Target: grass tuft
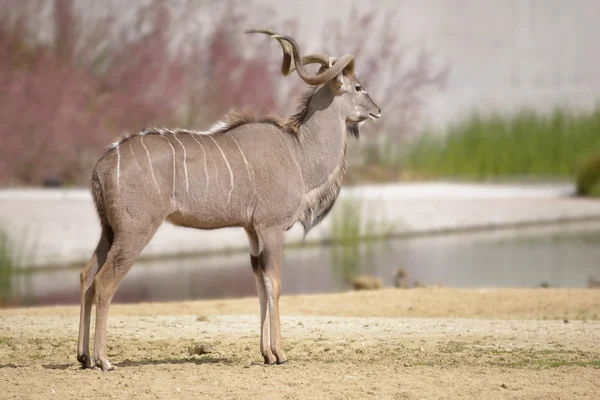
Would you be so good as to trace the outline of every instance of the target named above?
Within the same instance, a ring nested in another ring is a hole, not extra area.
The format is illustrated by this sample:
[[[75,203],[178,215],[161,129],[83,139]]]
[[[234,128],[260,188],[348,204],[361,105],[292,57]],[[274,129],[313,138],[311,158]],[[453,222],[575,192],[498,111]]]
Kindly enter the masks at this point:
[[[14,241],[9,235],[6,229],[0,225],[0,308],[18,304],[17,298],[21,301],[26,301],[25,297],[21,296],[21,291],[24,287],[29,288],[30,283],[29,274],[23,274],[23,266],[27,265],[28,259],[27,255],[32,256],[35,247],[23,245]],[[19,275],[21,279],[17,282],[14,278]],[[22,283],[21,288],[17,283]]]
[[[600,150],[584,161],[578,171],[576,178],[576,186],[577,194],[581,196],[600,197]]]
[[[357,277],[361,270],[361,266],[373,266],[373,252],[376,245],[374,239],[388,237],[392,232],[392,227],[382,218],[366,218],[363,213],[363,202],[350,198],[339,201],[333,212],[331,234],[333,244],[332,253],[332,266],[334,274],[350,285],[354,285]]]
[[[510,117],[498,115],[473,115],[465,120],[451,126],[445,136],[427,133],[410,145],[408,150],[403,156],[403,173],[415,174],[422,177],[455,177],[471,179],[526,177],[546,178],[569,177],[573,176],[582,160],[600,148],[600,106],[591,112],[577,114],[561,109],[557,109],[549,115],[526,110]]]
[[[0,307],[12,300],[13,290],[12,283],[12,278],[16,268],[16,263],[14,255],[14,249],[11,241],[6,232],[2,229],[0,229]]]

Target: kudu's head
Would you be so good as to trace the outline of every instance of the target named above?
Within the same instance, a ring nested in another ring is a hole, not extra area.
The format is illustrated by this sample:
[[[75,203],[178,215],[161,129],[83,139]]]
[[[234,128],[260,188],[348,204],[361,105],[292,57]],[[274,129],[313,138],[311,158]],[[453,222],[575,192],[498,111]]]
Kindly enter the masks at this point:
[[[284,76],[289,75],[292,71],[296,70],[299,76],[309,85],[327,85],[330,90],[343,101],[339,102],[341,112],[345,118],[351,132],[358,138],[357,125],[371,118],[380,119],[381,111],[366,91],[355,74],[354,67],[354,56],[349,53],[338,58],[332,57],[326,54],[312,54],[301,57],[298,45],[294,39],[288,36],[278,34],[270,29],[247,30],[247,33],[264,33],[277,40],[283,48],[283,60],[281,71]],[[320,68],[316,74],[309,73],[305,68],[305,64],[321,64]]]

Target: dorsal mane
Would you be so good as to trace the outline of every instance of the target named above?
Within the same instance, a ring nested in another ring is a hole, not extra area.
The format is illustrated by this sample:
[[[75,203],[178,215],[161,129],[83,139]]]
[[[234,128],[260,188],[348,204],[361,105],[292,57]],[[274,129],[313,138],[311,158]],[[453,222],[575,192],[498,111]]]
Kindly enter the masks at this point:
[[[245,107],[229,112],[224,119],[215,123],[207,131],[200,131],[185,129],[172,129],[161,127],[153,127],[145,129],[138,134],[141,135],[154,135],[177,134],[219,135],[224,134],[246,124],[255,123],[261,123],[273,125],[282,130],[288,131],[287,124],[287,120],[271,114],[263,115],[258,114],[252,107]]]
[[[155,135],[189,134],[208,135],[217,135],[224,134],[234,129],[247,124],[256,123],[270,124],[288,133],[299,137],[300,133],[300,128],[305,121],[308,111],[310,100],[315,92],[317,86],[312,86],[309,90],[304,93],[299,103],[297,112],[289,118],[283,118],[272,114],[260,115],[251,107],[244,107],[233,111],[226,115],[224,119],[215,123],[207,131],[199,131],[187,129],[159,127],[152,127],[144,129],[136,135],[127,134],[123,136],[118,140],[110,145],[108,149],[113,149],[129,139],[136,136]]]
[[[220,121],[213,125],[206,133],[213,134],[218,134],[225,133],[240,126],[251,123],[264,123],[273,125],[289,133],[299,136],[301,125],[305,122],[308,112],[310,101],[318,86],[311,86],[302,96],[298,105],[298,110],[295,114],[288,118],[282,118],[276,115],[270,114],[264,115],[260,115],[251,107],[244,107],[228,114],[223,121]]]
[[[225,119],[214,124],[207,132],[209,134],[223,134],[241,126],[252,123],[258,123],[269,124],[283,130],[287,130],[285,126],[286,121],[278,116],[272,114],[262,115],[258,114],[252,107],[247,106],[237,110],[233,111],[226,115]]]
[[[295,133],[296,135],[300,135],[300,128],[305,121],[308,114],[308,112],[310,101],[316,90],[318,86],[311,86],[309,90],[305,91],[302,96],[298,105],[298,111],[284,122],[284,127],[291,132]]]

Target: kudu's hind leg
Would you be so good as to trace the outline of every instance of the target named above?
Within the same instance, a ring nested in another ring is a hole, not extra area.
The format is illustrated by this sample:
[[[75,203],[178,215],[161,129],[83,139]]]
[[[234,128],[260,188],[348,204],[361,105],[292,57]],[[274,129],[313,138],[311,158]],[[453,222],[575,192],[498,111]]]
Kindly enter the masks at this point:
[[[94,299],[95,289],[94,284],[94,279],[100,268],[105,262],[108,253],[110,248],[110,242],[104,231],[95,251],[90,260],[85,266],[80,275],[81,283],[80,316],[78,344],[77,349],[77,359],[81,364],[84,369],[93,367],[89,349],[90,333],[90,325],[91,311]]]
[[[96,321],[94,343],[94,357],[96,365],[104,371],[113,369],[108,359],[106,351],[107,325],[107,320],[110,304],[115,293],[122,279],[130,269],[138,256],[157,230],[158,226],[150,226],[148,232],[129,232],[126,234],[117,234],[109,252],[106,262],[94,279],[95,292],[96,296]]]
[[[267,300],[270,323],[270,343],[271,349],[275,356],[277,364],[282,364],[288,361],[283,349],[280,326],[279,302],[281,287],[281,269],[284,239],[284,231],[277,229],[274,229],[258,233],[262,246],[260,257],[264,285],[267,296]]]
[[[277,361],[271,349],[270,342],[270,326],[267,301],[267,295],[264,283],[263,269],[260,260],[260,250],[258,238],[256,232],[250,230],[246,230],[250,243],[251,263],[260,304],[260,325],[261,329],[260,346],[260,350],[266,364],[273,364]]]

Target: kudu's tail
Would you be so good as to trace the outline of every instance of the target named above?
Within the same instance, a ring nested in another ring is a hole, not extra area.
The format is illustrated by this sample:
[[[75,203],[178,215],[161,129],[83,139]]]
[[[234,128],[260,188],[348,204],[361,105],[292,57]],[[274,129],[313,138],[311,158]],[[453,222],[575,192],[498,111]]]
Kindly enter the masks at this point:
[[[101,181],[97,171],[94,169],[91,180],[91,191],[97,213],[101,223],[102,235],[105,235],[108,240],[111,245],[114,238],[114,233],[110,225],[108,217],[106,210],[103,194],[104,189]]]

